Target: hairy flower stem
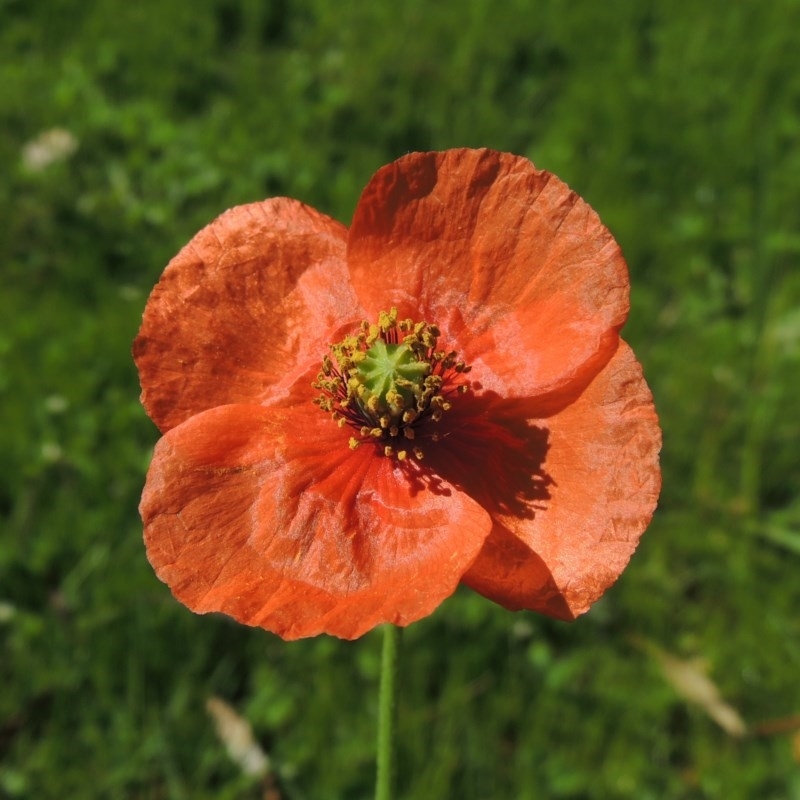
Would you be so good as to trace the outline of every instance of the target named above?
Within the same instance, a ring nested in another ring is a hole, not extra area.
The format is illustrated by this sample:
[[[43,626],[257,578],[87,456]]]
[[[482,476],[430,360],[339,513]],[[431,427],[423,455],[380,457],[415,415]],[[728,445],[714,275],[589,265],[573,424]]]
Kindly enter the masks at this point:
[[[383,628],[383,641],[381,675],[379,694],[377,752],[377,771],[375,800],[392,800],[395,796],[394,786],[395,770],[395,732],[397,689],[397,676],[398,656],[401,639],[402,629],[392,624],[385,624]]]

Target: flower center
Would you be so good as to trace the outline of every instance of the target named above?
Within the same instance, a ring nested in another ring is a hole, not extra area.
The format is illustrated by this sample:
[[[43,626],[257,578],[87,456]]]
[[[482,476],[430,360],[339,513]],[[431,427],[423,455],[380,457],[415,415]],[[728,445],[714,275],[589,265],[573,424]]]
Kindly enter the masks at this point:
[[[452,396],[469,391],[469,383],[463,377],[471,368],[459,359],[456,352],[437,349],[440,332],[435,325],[410,319],[398,320],[396,308],[381,313],[377,324],[362,322],[358,333],[330,346],[331,354],[323,358],[322,368],[313,384],[322,393],[313,401],[341,427],[348,425],[359,433],[349,439],[352,450],[368,441],[381,446],[385,455],[405,460],[411,452],[416,459],[423,459],[422,440],[438,441],[440,434],[428,423],[438,423],[450,408]]]

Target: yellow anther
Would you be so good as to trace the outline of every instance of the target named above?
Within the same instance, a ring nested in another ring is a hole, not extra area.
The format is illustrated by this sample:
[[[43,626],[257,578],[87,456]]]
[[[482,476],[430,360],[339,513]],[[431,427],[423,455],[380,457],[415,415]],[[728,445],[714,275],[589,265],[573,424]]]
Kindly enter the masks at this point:
[[[390,389],[386,394],[386,402],[391,406],[402,406],[404,401],[402,396],[399,392]],[[401,383],[398,380],[397,383]]]

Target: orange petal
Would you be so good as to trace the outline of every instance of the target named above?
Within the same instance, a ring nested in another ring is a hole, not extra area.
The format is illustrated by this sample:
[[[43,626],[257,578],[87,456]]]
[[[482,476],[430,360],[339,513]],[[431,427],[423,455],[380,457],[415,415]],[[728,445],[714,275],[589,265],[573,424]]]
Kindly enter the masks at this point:
[[[261,626],[289,640],[324,633],[354,639],[380,623],[408,624],[431,613],[452,592],[479,551],[492,525],[488,515],[478,504],[446,482],[436,480],[412,464],[405,465],[379,454],[370,443],[350,452],[347,434],[319,412],[234,405],[209,410],[172,429],[157,445],[141,504],[148,556],[158,576],[169,585],[177,599],[198,613],[221,611],[248,625]]]
[[[465,576],[465,582],[475,590],[511,609],[527,608],[569,620],[584,612],[617,580],[630,558],[655,509],[661,481],[658,459],[661,436],[651,394],[631,349],[622,341],[614,357],[574,403],[548,419],[531,421],[535,428],[547,432],[547,448],[536,479],[547,496],[530,503],[528,515],[484,498],[484,504],[495,519],[495,526],[479,557]],[[530,484],[530,476],[518,475],[515,486]]]
[[[436,322],[445,334],[441,341],[459,349],[475,369],[474,375],[484,387],[511,398],[559,392],[573,380],[595,373],[616,349],[617,332],[628,316],[628,271],[617,244],[591,208],[555,176],[537,169],[525,158],[488,150],[457,149],[442,152],[412,153],[379,170],[362,193],[350,231],[348,257],[353,283],[365,308],[372,315],[394,304],[404,316]]]
[[[140,373],[142,401],[149,415],[163,432],[201,411],[228,403],[267,403],[281,400],[298,374],[318,365],[327,348],[330,330],[349,320],[354,326],[361,316],[344,264],[346,227],[297,201],[281,198],[230,209],[196,235],[169,264],[148,300],[140,332],[134,343],[134,357]]]

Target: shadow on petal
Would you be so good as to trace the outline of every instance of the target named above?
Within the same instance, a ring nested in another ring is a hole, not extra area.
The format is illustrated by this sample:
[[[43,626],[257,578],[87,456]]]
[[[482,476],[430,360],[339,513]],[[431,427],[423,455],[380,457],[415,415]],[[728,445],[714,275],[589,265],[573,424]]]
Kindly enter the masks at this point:
[[[510,610],[529,609],[570,622],[576,618],[545,562],[525,544],[505,527],[497,523],[486,541],[477,560],[463,578],[463,583],[484,596]]]
[[[546,507],[552,480],[543,467],[549,447],[549,431],[544,427],[535,425],[519,414],[515,401],[505,401],[491,391],[478,395],[469,394],[453,400],[453,407],[442,420],[437,430],[442,439],[425,447],[425,467],[468,494],[493,516],[513,517],[529,520]]]
[[[425,469],[434,471],[435,475],[427,477],[427,489],[438,476],[458,487],[479,503],[494,519],[493,529],[475,563],[465,576],[464,582],[474,590],[512,610],[532,608],[559,619],[572,620],[574,616],[545,562],[500,521],[514,519],[530,523],[537,514],[545,512],[551,498],[550,489],[556,485],[544,467],[550,445],[550,432],[545,426],[533,424],[525,415],[519,402],[504,400],[492,392],[460,397],[442,422],[442,439],[434,447],[426,448]]]

